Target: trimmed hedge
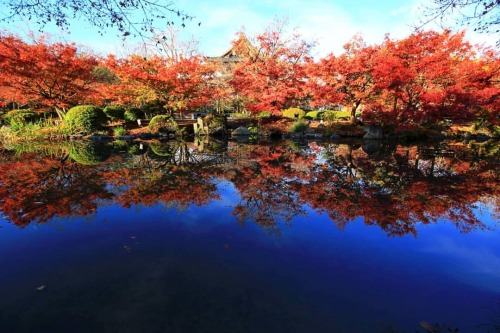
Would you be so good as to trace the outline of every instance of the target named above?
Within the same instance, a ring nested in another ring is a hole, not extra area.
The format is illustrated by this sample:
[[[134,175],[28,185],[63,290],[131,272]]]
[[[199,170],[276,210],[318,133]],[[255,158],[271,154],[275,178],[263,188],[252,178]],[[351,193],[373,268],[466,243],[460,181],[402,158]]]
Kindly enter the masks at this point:
[[[330,111],[325,111],[322,116],[323,119],[325,120],[332,121],[344,119],[346,120],[350,119],[351,113],[351,112],[347,110],[340,111],[336,111],[328,110]]]
[[[321,119],[324,113],[324,111],[309,111],[311,112],[307,112],[306,117],[310,117],[310,119]]]
[[[173,117],[165,115],[159,115],[152,118],[149,124],[149,129],[153,134],[164,133],[176,133],[179,129],[178,123],[177,123]]]
[[[103,124],[107,123],[107,117],[101,109],[91,105],[82,105],[71,108],[67,113],[65,117],[65,121],[69,128],[73,132],[85,132],[87,133],[96,131],[102,128]]]
[[[119,106],[109,105],[104,108],[103,111],[110,120],[123,120],[124,118],[125,109],[123,107]]]
[[[282,116],[285,117],[295,119],[300,119],[305,116],[306,112],[298,108],[290,108],[282,111]]]

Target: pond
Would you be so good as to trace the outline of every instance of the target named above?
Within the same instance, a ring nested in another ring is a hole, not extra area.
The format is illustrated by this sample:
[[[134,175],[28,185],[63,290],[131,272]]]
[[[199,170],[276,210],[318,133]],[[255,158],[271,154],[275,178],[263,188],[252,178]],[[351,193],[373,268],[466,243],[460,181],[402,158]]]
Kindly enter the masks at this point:
[[[211,139],[192,142],[114,142],[98,145],[80,142],[4,146],[0,158],[0,332],[500,332],[500,195],[498,142],[434,142],[412,143],[348,141],[326,142],[224,142]]]

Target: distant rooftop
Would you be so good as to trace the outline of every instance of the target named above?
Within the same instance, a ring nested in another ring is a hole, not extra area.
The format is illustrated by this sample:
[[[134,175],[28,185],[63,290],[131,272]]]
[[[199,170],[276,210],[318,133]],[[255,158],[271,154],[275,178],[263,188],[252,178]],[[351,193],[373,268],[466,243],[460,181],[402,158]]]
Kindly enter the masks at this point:
[[[216,60],[225,63],[234,63],[242,61],[247,58],[255,54],[256,53],[256,49],[251,43],[244,33],[240,32],[237,40],[233,42],[232,48],[230,48],[220,56],[212,57],[206,57],[212,60]]]

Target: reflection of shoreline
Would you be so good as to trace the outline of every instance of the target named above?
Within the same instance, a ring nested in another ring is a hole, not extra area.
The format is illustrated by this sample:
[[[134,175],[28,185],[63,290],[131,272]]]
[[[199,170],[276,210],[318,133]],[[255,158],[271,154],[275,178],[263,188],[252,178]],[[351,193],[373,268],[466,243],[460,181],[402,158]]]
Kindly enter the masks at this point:
[[[168,206],[182,209],[191,205],[204,205],[211,200],[220,200],[215,180],[231,182],[241,198],[232,211],[240,223],[254,222],[273,234],[279,234],[279,222],[291,222],[296,216],[305,214],[304,205],[328,215],[340,230],[356,218],[362,218],[365,224],[378,226],[389,235],[417,234],[416,225],[434,223],[440,218],[450,220],[462,233],[486,227],[474,211],[477,202],[488,204],[495,216],[499,217],[498,154],[493,145],[467,146],[461,143],[425,143],[417,145],[399,145],[393,142],[349,140],[330,143],[300,143],[287,142],[255,144],[206,140],[193,142],[159,141],[137,143],[115,142],[97,146],[87,143],[65,143],[60,147],[22,147],[17,154],[2,154],[0,167],[0,208],[6,217],[20,227],[33,223],[44,223],[55,217],[91,215],[98,208],[98,201],[109,202],[127,207],[139,204],[148,207],[160,202]]]

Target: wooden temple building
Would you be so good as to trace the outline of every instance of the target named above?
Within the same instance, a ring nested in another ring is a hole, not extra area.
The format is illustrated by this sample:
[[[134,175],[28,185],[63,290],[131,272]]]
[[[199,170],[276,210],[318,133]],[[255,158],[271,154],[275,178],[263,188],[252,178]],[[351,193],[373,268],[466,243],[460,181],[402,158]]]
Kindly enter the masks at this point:
[[[236,64],[256,55],[257,50],[247,38],[244,33],[240,32],[237,40],[234,41],[232,47],[220,56],[216,57],[207,57],[206,59],[209,61],[217,62],[221,64],[221,67],[226,74],[229,74],[234,68]]]

